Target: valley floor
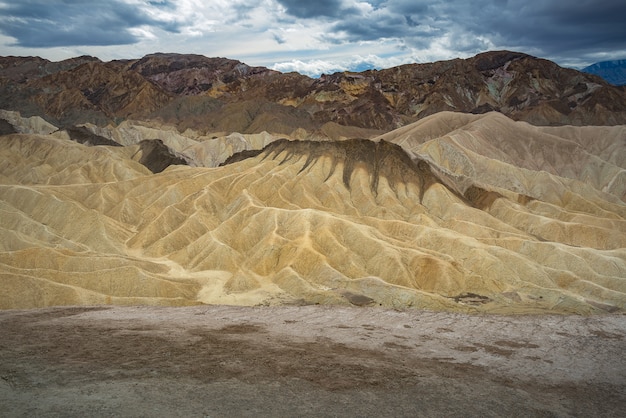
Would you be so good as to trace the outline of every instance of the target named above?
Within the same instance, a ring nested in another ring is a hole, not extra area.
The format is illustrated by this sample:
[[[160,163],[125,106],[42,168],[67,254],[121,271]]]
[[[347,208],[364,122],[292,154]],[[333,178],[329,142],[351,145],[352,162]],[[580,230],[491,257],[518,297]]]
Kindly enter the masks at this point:
[[[179,308],[99,306],[0,311],[0,417],[196,416],[201,417],[244,416],[482,416],[619,416],[626,408],[626,316],[519,316],[469,315],[428,311],[320,306],[247,307],[201,306]]]

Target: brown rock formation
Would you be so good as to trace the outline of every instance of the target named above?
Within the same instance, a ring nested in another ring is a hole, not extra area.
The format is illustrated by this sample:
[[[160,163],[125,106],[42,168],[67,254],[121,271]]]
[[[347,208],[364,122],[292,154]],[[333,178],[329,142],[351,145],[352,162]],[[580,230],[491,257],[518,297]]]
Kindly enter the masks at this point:
[[[39,115],[61,126],[88,122],[102,125],[127,119],[156,119],[179,127],[180,131],[190,128],[211,132],[272,133],[290,135],[298,128],[324,136],[328,122],[340,126],[375,130],[381,133],[416,121],[426,116],[442,111],[481,113],[496,110],[516,120],[527,121],[536,125],[613,125],[626,123],[626,88],[609,85],[599,77],[560,67],[551,62],[515,52],[502,51],[481,54],[466,60],[459,59],[426,64],[412,64],[378,71],[372,70],[359,73],[338,73],[313,79],[295,73],[283,74],[261,67],[251,67],[241,62],[224,58],[208,58],[196,55],[154,54],[137,60],[102,62],[86,56],[54,64],[37,58],[0,58],[0,109],[20,111],[24,116]]]

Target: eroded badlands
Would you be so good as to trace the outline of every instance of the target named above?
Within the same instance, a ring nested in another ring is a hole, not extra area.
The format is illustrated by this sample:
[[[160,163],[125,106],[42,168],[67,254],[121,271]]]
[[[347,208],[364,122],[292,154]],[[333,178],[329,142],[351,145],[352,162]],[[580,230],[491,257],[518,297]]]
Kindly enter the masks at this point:
[[[554,312],[582,314],[623,311],[626,307],[626,127],[535,127],[495,113],[476,115],[442,112],[377,138],[336,142],[283,140],[270,134],[208,138],[162,129],[159,138],[169,151],[191,165],[173,165],[156,174],[140,163],[145,149],[139,141],[156,138],[152,129],[135,125],[133,137],[100,128],[97,134],[117,142],[124,136],[124,146],[90,146],[72,141],[71,133],[32,127],[28,133],[0,136],[0,308],[29,308],[55,305],[140,304],[175,306],[201,304],[267,305],[294,304],[378,305],[472,312],[525,313]]]

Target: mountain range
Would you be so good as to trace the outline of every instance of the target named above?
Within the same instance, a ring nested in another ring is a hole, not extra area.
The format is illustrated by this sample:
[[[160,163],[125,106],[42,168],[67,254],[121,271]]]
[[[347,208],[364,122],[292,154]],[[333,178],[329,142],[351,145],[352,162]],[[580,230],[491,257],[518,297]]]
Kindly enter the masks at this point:
[[[252,67],[235,60],[192,55],[152,54],[141,59],[105,62],[92,57],[80,57],[56,63],[37,58],[0,57],[0,109],[19,111],[24,116],[41,116],[54,125],[62,127],[88,123],[104,126],[130,120],[149,120],[176,126],[178,130],[192,129],[207,135],[218,133],[259,133],[264,131],[290,136],[340,138],[372,136],[400,127],[441,111],[451,111],[480,114],[496,110],[513,119],[537,125],[613,125],[626,123],[624,87],[613,86],[599,77],[560,67],[552,62],[516,52],[502,51],[484,53],[469,59],[458,59],[427,64],[412,64],[381,70],[370,70],[358,73],[341,72],[314,79],[295,73],[284,74],[262,67]]]
[[[329,304],[502,313],[591,313],[624,312],[626,304],[626,90],[596,77],[519,53],[505,51],[482,54],[466,60],[407,65],[386,70],[330,74],[314,79],[294,73],[285,74],[223,58],[158,53],[138,60],[104,62],[88,56],[56,63],[37,58],[0,58],[0,212],[0,309],[59,305],[120,304],[182,305],[199,304],[267,305],[286,304]]]
[[[626,60],[612,60],[610,61],[605,61],[596,63],[582,69],[581,71],[588,73],[597,75],[608,81],[610,83],[618,86],[622,86],[626,85]]]

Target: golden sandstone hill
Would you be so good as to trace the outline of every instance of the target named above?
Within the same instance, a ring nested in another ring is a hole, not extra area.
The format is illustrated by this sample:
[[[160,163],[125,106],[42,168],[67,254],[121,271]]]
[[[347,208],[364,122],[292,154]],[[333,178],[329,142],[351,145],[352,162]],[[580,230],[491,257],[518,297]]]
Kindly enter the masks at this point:
[[[0,308],[24,308],[64,304],[140,304],[183,305],[203,303],[244,304],[345,304],[492,312],[610,312],[626,310],[626,126],[538,127],[492,112],[480,115],[440,112],[372,139],[333,141],[289,140],[265,133],[206,136],[190,130],[183,132],[152,124],[127,121],[110,127],[84,125],[82,131],[58,130],[39,118],[25,118],[4,111],[6,131],[20,131],[0,137]],[[88,146],[96,140],[110,140],[125,146]],[[151,170],[165,156],[178,164]]]

